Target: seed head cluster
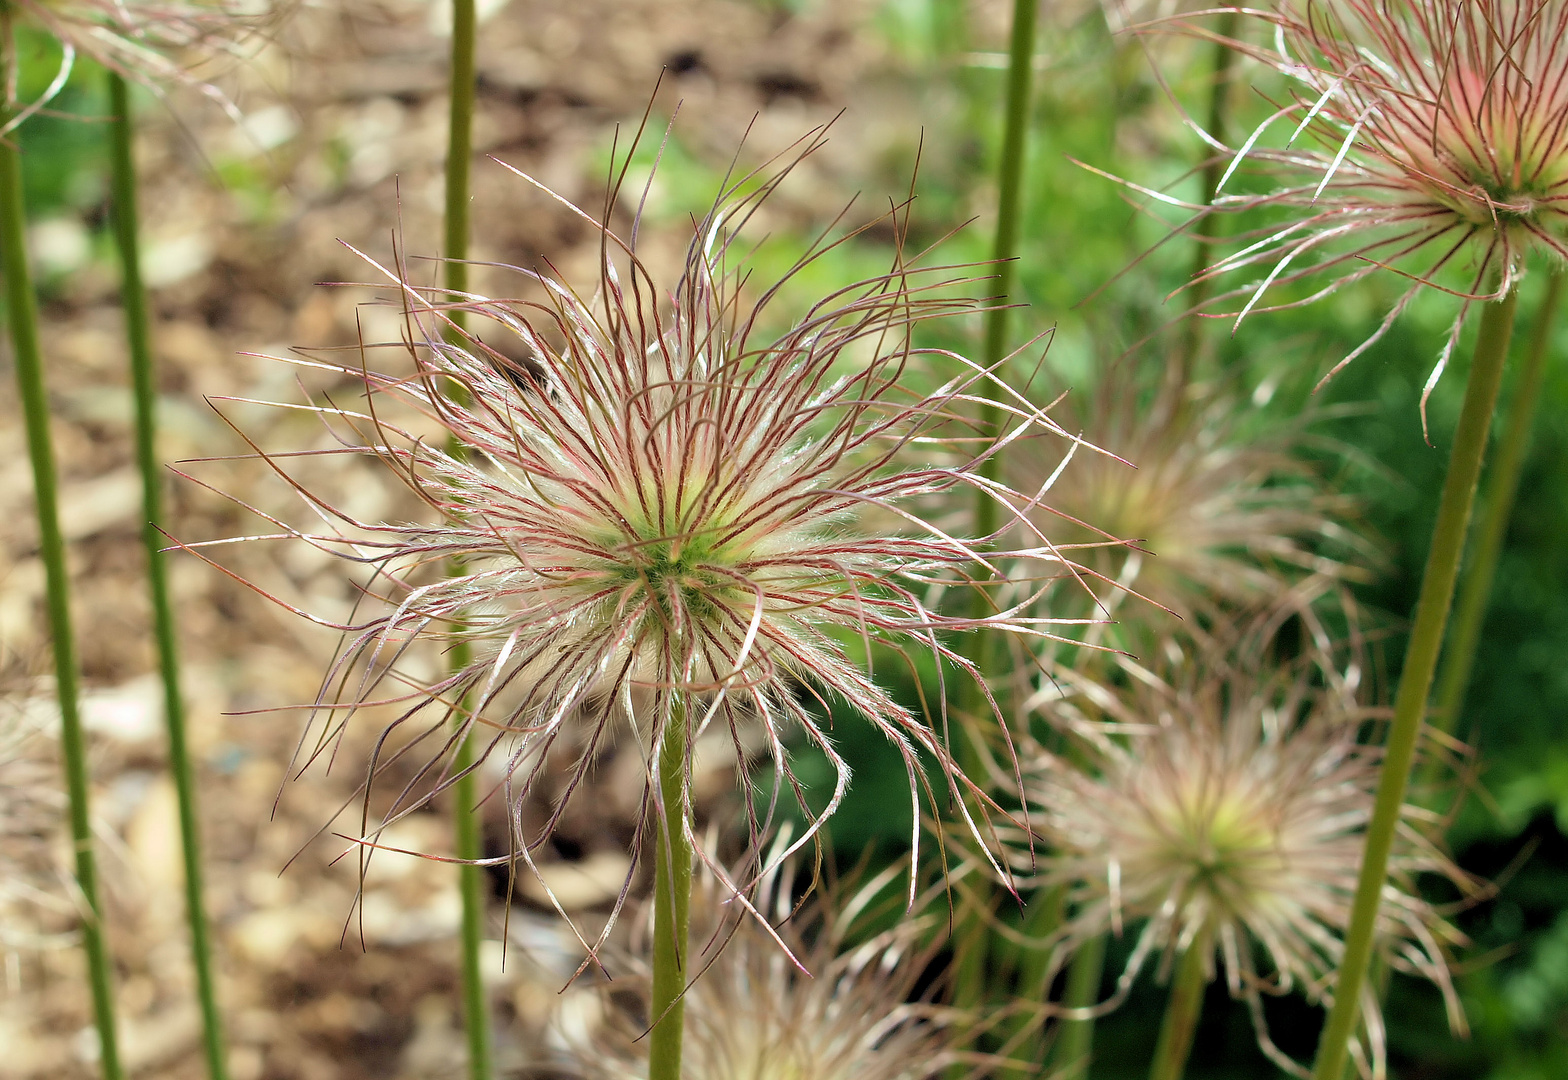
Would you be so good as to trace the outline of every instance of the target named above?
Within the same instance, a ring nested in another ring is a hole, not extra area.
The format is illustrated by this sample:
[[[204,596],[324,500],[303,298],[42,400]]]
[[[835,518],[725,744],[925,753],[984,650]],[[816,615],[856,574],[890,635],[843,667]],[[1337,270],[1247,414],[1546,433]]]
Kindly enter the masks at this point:
[[[1090,390],[1086,408],[1072,420],[1105,453],[1079,453],[1052,483],[1050,505],[1034,512],[1037,527],[1048,529],[1077,560],[1126,590],[1111,593],[1105,602],[1114,614],[1127,616],[1103,628],[1134,655],[1149,656],[1181,638],[1207,638],[1211,631],[1270,607],[1304,610],[1358,576],[1375,553],[1341,523],[1350,507],[1345,499],[1333,496],[1297,452],[1306,440],[1302,425],[1288,425],[1263,434],[1237,431],[1238,403],[1224,395],[1212,395],[1176,409],[1167,398],[1148,404],[1112,384]],[[1035,442],[1009,453],[1006,464],[1016,486],[1027,491],[1057,469]],[[1135,592],[1176,617],[1165,618],[1145,604],[1134,613],[1125,607]]]
[[[221,57],[240,54],[259,32],[274,24],[284,4],[273,0],[13,0],[7,6],[3,32],[4,47],[8,54],[15,53],[14,27],[21,25],[37,29],[58,42],[63,52],[55,79],[35,102],[17,102],[15,85],[5,87],[7,106],[13,113],[3,130],[9,130],[54,99],[67,82],[77,55],[84,55],[119,74],[157,89],[175,83],[195,86],[234,112],[232,104],[206,80],[212,73],[203,66]]]

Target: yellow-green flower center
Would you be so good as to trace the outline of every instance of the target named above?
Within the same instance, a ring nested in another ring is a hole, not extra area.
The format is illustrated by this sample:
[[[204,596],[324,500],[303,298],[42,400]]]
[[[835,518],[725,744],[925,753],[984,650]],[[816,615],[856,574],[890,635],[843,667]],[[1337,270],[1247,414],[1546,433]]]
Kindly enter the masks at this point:
[[[1174,791],[1165,805],[1153,804],[1162,850],[1158,857],[1171,873],[1185,879],[1190,892],[1206,894],[1211,901],[1230,907],[1265,889],[1266,879],[1283,868],[1283,860],[1271,813],[1249,792],[1215,791],[1198,781]]]

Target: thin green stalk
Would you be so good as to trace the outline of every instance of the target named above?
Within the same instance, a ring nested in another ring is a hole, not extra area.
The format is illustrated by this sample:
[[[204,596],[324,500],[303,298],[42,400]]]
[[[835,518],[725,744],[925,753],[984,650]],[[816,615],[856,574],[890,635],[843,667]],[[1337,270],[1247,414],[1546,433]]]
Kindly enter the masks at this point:
[[[449,141],[445,174],[444,246],[443,287],[453,294],[466,293],[468,286],[468,259],[470,228],[470,168],[472,153],[472,130],[477,84],[475,62],[476,17],[474,0],[453,0],[452,48],[450,62],[450,86]],[[462,312],[453,312],[454,321],[462,323]]]
[[[143,485],[143,539],[147,554],[147,575],[163,692],[170,769],[176,792],[184,869],[185,903],[202,1018],[205,1059],[210,1080],[226,1080],[226,1057],[204,900],[203,868],[195,773],[188,751],[184,702],[180,687],[178,636],[169,591],[163,549],[163,480],[156,453],[156,376],[150,342],[148,305],[139,263],[137,175],[133,152],[133,131],[128,88],[123,76],[109,70],[111,169],[115,237],[122,268],[122,305],[125,315],[135,406],[135,454]]]
[[[1200,933],[1181,957],[1177,974],[1173,982],[1150,1071],[1150,1080],[1181,1080],[1189,1057],[1198,1021],[1200,1017],[1207,983],[1204,962],[1209,951],[1208,934]]]
[[[999,204],[993,251],[997,295],[1004,298],[1014,289],[1023,179],[1032,85],[1032,64],[1038,0],[1014,0],[1007,82],[1006,112],[999,172]],[[987,948],[989,933],[983,906],[962,909],[955,938],[955,973],[950,997],[959,1009],[976,1009],[984,995]],[[996,305],[987,314],[983,362],[989,370],[999,367],[1007,353],[1008,308]],[[998,527],[998,509],[994,500],[983,490],[976,495],[974,531],[979,538],[989,537]],[[991,635],[982,631],[973,634],[971,658],[981,678],[989,677],[995,666],[995,646]],[[989,707],[978,686],[964,685],[959,711],[971,719],[983,715]],[[979,422],[981,439],[994,439],[1001,433],[1000,407],[988,402],[981,407]],[[966,772],[978,765],[975,753],[961,739],[957,759]],[[989,480],[1000,477],[1002,462],[995,454],[981,464],[980,473]],[[978,592],[973,602],[978,616],[990,614],[989,598]]]
[[[693,852],[686,832],[684,789],[688,734],[686,703],[678,693],[673,698],[659,749],[659,778],[661,802],[660,828],[656,840],[656,865],[652,987],[649,1080],[680,1080],[688,944]]]
[[[1016,260],[1021,221],[1021,199],[1032,94],[1032,61],[1036,31],[1038,0],[1014,0],[1008,67],[1005,124],[999,170],[997,222],[993,248],[996,294],[1005,300],[1015,288]],[[1010,308],[998,305],[987,312],[983,362],[990,370],[999,367],[1008,351],[1008,327]],[[997,509],[993,499],[981,492],[976,506],[976,533],[987,537],[996,527]],[[1001,413],[997,405],[987,402],[981,413],[981,435],[993,438],[1000,433]],[[1001,472],[1001,459],[992,455],[981,467],[982,475],[994,480]]]
[[[1087,942],[1078,950],[1069,966],[1063,1001],[1064,1007],[1078,1009],[1092,1006],[1098,998],[1103,972],[1107,938],[1103,934]],[[1064,1076],[1081,1077],[1087,1075],[1095,1025],[1093,1019],[1073,1019],[1063,1021],[1055,1050],[1054,1059],[1056,1067]]]
[[[1361,996],[1372,953],[1378,911],[1392,845],[1402,813],[1409,776],[1452,600],[1474,497],[1497,399],[1517,304],[1516,287],[1501,300],[1485,306],[1418,601],[1387,738],[1384,760],[1335,989],[1335,1000],[1320,1040],[1312,1080],[1340,1080],[1348,1054],[1348,1044],[1359,1022]]]
[[[1453,733],[1467,691],[1500,553],[1515,503],[1520,478],[1542,390],[1557,308],[1563,292],[1564,271],[1552,271],[1536,319],[1536,324],[1497,450],[1466,570],[1455,605],[1442,671],[1438,680],[1432,724],[1445,733]],[[1423,768],[1423,781],[1436,780],[1438,760],[1434,755]]]
[[[77,662],[70,613],[65,544],[58,521],[56,472],[50,437],[48,408],[38,336],[36,300],[26,255],[25,215],[17,132],[0,140],[0,268],[3,272],[18,388],[24,416],[35,491],[41,557],[45,570],[47,605],[62,726],[60,742],[68,799],[77,884],[86,905],[82,928],[96,1027],[99,1035],[100,1063],[105,1080],[122,1078],[115,1024],[111,960],[104,935],[90,822],[86,746],[79,713]],[[0,107],[0,120],[9,118],[8,111]],[[0,69],[0,85],[5,85],[5,72]]]
[[[1210,96],[1206,130],[1217,142],[1226,143],[1231,92],[1231,73],[1235,56],[1234,50],[1222,41],[1212,43]],[[1199,277],[1209,265],[1212,242],[1218,235],[1219,216],[1211,212],[1198,219],[1191,231],[1195,244],[1190,278],[1193,282],[1187,293],[1189,306],[1196,311],[1208,298],[1210,282]],[[1179,392],[1175,400],[1179,403],[1192,379],[1202,344],[1202,319],[1190,316],[1184,320],[1182,340],[1170,373],[1172,388]],[[1213,203],[1226,163],[1212,153],[1202,169],[1203,202],[1206,207]],[[1229,10],[1222,13],[1216,31],[1220,38],[1234,38],[1238,23],[1238,12]]]
[[[1061,922],[1064,889],[1059,885],[1037,891],[1030,904],[1022,930],[1026,937],[1037,942],[1052,938]],[[1047,979],[1049,955],[1047,949],[1020,949],[1016,987],[1017,996],[1022,1002],[1043,1004],[1050,989]],[[1016,1036],[1027,1024],[1034,1029],[1012,1056],[1022,1064],[1018,1067],[1008,1069],[1002,1075],[1013,1080],[1025,1080],[1038,1074],[1037,1065],[1044,1061],[1046,1025],[1041,1020],[1026,1018],[1010,1029]]]
[[[461,939],[462,994],[470,1080],[490,1080],[494,1073],[487,1004],[480,962],[484,925],[485,871],[474,862],[482,857],[482,839],[478,809],[478,776],[470,772],[454,783],[455,842],[459,868],[459,888],[462,904]],[[453,0],[452,47],[450,65],[449,141],[446,165],[443,284],[454,300],[468,289],[469,209],[469,177],[472,152],[472,127],[476,90],[475,47],[476,16],[474,0]],[[458,745],[453,767],[461,773],[473,763],[472,733]],[[468,659],[461,650],[454,652],[453,664],[466,666]],[[450,318],[460,327],[464,321],[462,311],[453,311]]]
[[[454,785],[455,845],[457,858],[466,861],[459,864],[459,889],[461,901],[461,923],[460,930],[462,961],[461,986],[470,1077],[474,1080],[487,1080],[493,1073],[487,1002],[480,963],[480,954],[484,928],[485,881],[483,868],[474,863],[483,856],[480,813],[477,808],[477,775],[476,771],[460,778]],[[475,733],[471,731],[459,743],[454,753],[453,769],[460,774],[473,766]],[[453,651],[466,667],[470,651],[466,644]]]

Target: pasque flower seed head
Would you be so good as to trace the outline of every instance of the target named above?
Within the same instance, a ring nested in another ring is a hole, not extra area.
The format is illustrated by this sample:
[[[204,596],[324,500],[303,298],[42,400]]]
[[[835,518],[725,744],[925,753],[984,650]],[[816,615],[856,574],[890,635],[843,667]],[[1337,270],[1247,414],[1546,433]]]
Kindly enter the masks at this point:
[[[1514,285],[1532,251],[1559,261],[1568,251],[1568,0],[1333,0],[1291,0],[1266,10],[1246,10],[1250,22],[1264,22],[1264,34],[1239,35],[1232,46],[1283,73],[1301,88],[1233,153],[1229,171],[1254,170],[1284,183],[1263,195],[1221,194],[1213,211],[1279,210],[1286,217],[1246,234],[1241,248],[1211,265],[1208,276],[1257,269],[1262,278],[1224,295],[1244,302],[1237,317],[1269,308],[1264,296],[1278,284],[1324,278],[1316,293],[1272,306],[1306,304],[1386,268],[1410,281],[1376,333],[1337,365],[1336,372],[1379,338],[1423,287],[1433,286],[1470,302],[1500,298]],[[1439,376],[1464,318],[1462,309],[1431,381]],[[1284,147],[1275,147],[1267,132],[1292,131]]]
[[[1120,690],[1083,682],[1053,707],[1052,718],[1073,747],[1059,754],[1037,746],[1022,752],[1032,843],[1020,845],[1014,867],[1021,876],[1035,861],[1039,837],[1047,853],[1037,859],[1040,888],[1062,887],[1071,914],[1047,946],[1053,971],[1087,941],[1135,927],[1134,947],[1113,996],[1096,1011],[1116,1007],[1151,960],[1168,969],[1176,955],[1194,947],[1212,950],[1204,961],[1212,979],[1222,966],[1230,993],[1250,1005],[1261,1049],[1282,1068],[1301,1076],[1307,1072],[1275,1047],[1265,1026],[1260,995],[1301,989],[1311,1001],[1330,1000],[1379,775],[1379,750],[1357,738],[1368,713],[1354,700],[1359,668],[1352,664],[1336,671],[1328,655],[1310,648],[1308,661],[1279,666],[1268,658],[1278,645],[1270,638],[1240,641],[1227,653],[1185,663],[1166,677],[1124,660]],[[1393,968],[1430,979],[1444,993],[1453,1027],[1464,1029],[1448,966],[1448,949],[1463,939],[1414,884],[1418,874],[1442,875],[1466,892],[1475,888],[1420,829],[1421,814],[1410,807],[1396,845],[1379,924],[1384,953]],[[1374,994],[1364,1004],[1369,1042],[1361,1057],[1375,1071],[1382,1070],[1382,1017]]]
[[[1364,576],[1363,564],[1375,561],[1376,552],[1341,521],[1355,508],[1347,498],[1334,496],[1297,451],[1307,442],[1305,421],[1257,433],[1243,431],[1235,418],[1238,404],[1227,395],[1212,393],[1177,408],[1167,394],[1150,403],[1110,379],[1086,393],[1087,403],[1068,401],[1066,418],[1106,453],[1078,453],[1052,482],[1050,502],[1032,515],[1075,559],[1128,590],[1106,598],[1113,615],[1137,593],[1170,613],[1169,618],[1147,608],[1102,629],[1122,647],[1144,658],[1186,639],[1200,639],[1237,618],[1271,608],[1304,610],[1329,594],[1343,595],[1345,582]],[[1057,461],[1032,442],[1007,455],[1008,475],[1017,487],[1028,490],[1059,470]]]
[[[894,869],[850,887],[833,887],[798,905],[789,864],[767,873],[756,890],[757,905],[748,912],[729,901],[732,888],[708,873],[694,900],[693,941],[703,943],[703,954],[692,959],[697,974],[686,993],[683,1075],[692,1080],[923,1080],[941,1075],[964,1058],[955,1046],[955,1014],[921,995],[919,981],[936,954],[932,918],[902,918],[878,933],[867,928],[898,903]],[[651,933],[643,934],[642,949],[618,965],[603,1026],[566,1039],[571,1063],[584,1080],[635,1080],[648,1074],[647,1000],[636,992],[636,1009],[625,1008],[625,985],[638,989],[647,972]],[[620,974],[621,967],[630,967],[631,981]]]
[[[6,74],[5,103],[12,113],[1,132],[8,131],[54,99],[67,82],[77,56],[84,55],[123,76],[160,90],[164,84],[194,85],[237,116],[237,110],[208,79],[203,66],[220,57],[242,54],[259,33],[274,24],[287,4],[284,0],[8,0],[1,22]],[[63,50],[57,74],[39,98],[26,104],[18,100],[15,27],[28,25],[55,39]]]
[[[839,804],[850,776],[813,702],[848,708],[874,725],[903,755],[916,804],[933,760],[953,791],[979,792],[956,768],[938,718],[923,718],[892,697],[865,667],[875,644],[932,650],[961,678],[974,669],[951,645],[954,633],[983,627],[1019,635],[1051,635],[1033,594],[984,618],[940,613],[942,591],[969,587],[977,568],[1011,590],[1033,573],[1038,593],[1071,570],[1023,515],[1029,500],[982,476],[983,462],[1024,436],[1065,437],[1031,403],[962,357],[917,345],[917,322],[976,309],[954,291],[964,272],[918,266],[898,251],[886,274],[841,289],[788,318],[773,312],[779,287],[752,284],[735,237],[788,168],[735,184],[696,227],[679,278],[661,283],[637,255],[636,244],[572,207],[603,238],[595,296],[586,300],[553,273],[515,272],[532,299],[445,298],[417,285],[400,265],[386,270],[402,296],[408,331],[401,371],[300,362],[357,381],[367,398],[364,407],[314,406],[345,444],[303,457],[319,469],[323,454],[376,459],[428,509],[424,523],[363,522],[291,479],[329,529],[282,534],[372,568],[381,612],[339,624],[347,637],[319,707],[331,732],[378,695],[406,703],[392,730],[417,723],[439,749],[389,809],[395,816],[451,781],[442,770],[457,736],[437,736],[450,713],[479,735],[487,757],[504,753],[514,807],[527,795],[556,742],[577,748],[579,778],[616,726],[625,725],[649,757],[643,811],[659,799],[652,758],[675,708],[685,709],[693,741],[705,730],[729,731],[737,753],[760,732],[776,773],[771,791],[805,797],[784,743],[793,731],[821,749],[838,773],[831,794],[816,804],[804,844]],[[985,487],[1024,528],[1025,541],[1003,551],[964,538],[935,520],[959,490]],[[398,660],[420,640],[472,650],[450,677],[422,678]],[[981,399],[996,399],[1009,423],[1001,441],[980,439],[966,419]],[[772,817],[743,782],[752,822]],[[393,422],[399,408],[423,425],[422,435]],[[284,476],[299,457],[263,455]],[[516,837],[525,860],[543,835]],[[901,237],[904,210],[887,219]]]

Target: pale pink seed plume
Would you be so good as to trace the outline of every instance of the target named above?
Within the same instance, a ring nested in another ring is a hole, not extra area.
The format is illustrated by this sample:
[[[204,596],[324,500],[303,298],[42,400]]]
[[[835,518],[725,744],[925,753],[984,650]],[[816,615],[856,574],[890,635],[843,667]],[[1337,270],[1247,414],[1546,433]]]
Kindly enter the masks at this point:
[[[1290,0],[1264,10],[1242,8],[1244,28],[1229,45],[1285,75],[1293,94],[1232,150],[1219,197],[1199,213],[1263,211],[1268,222],[1228,242],[1236,249],[1214,261],[1203,277],[1248,273],[1254,279],[1209,301],[1239,323],[1248,313],[1305,305],[1386,269],[1409,282],[1375,334],[1337,364],[1330,376],[1377,341],[1423,287],[1438,289],[1461,300],[1458,316],[1427,391],[1440,375],[1470,303],[1501,298],[1518,281],[1532,252],[1556,260],[1568,257],[1568,0],[1412,0],[1408,2]],[[1237,180],[1259,175],[1278,185],[1263,195],[1237,194]],[[1214,37],[1198,19],[1178,22],[1190,32]],[[1306,295],[1286,287],[1308,282]]]
[[[1150,399],[1128,391],[1124,380],[1103,378],[1093,387],[1064,402],[1060,419],[1106,452],[1080,455],[1052,481],[1050,502],[1032,514],[1037,527],[1050,531],[1061,549],[1121,588],[1104,599],[1109,620],[1093,626],[1087,635],[1146,659],[1224,634],[1232,623],[1273,608],[1316,621],[1315,611],[1338,610],[1356,622],[1348,583],[1366,580],[1381,558],[1378,549],[1354,531],[1355,502],[1334,492],[1302,454],[1308,449],[1333,454],[1333,445],[1312,435],[1312,415],[1262,431],[1247,431],[1240,404],[1227,392],[1210,389],[1179,404],[1167,392]],[[1007,455],[1007,475],[1021,490],[1037,487],[1056,470],[1057,460],[1031,443]]]
[[[942,939],[939,916],[897,917],[887,929],[873,930],[903,908],[895,866],[868,880],[822,885],[808,899],[793,865],[769,860],[774,866],[757,885],[755,914],[749,914],[730,902],[733,885],[704,872],[693,897],[692,950],[694,978],[686,994],[682,1075],[693,1080],[923,1080],[943,1075],[973,1057],[956,1049],[959,1013],[932,1000],[940,985],[920,988],[920,980],[934,960]],[[614,978],[601,983],[605,1004],[597,1024],[560,1027],[563,1063],[584,1080],[636,1080],[647,1075],[652,922],[644,919],[628,948],[606,959]]]
[[[598,278],[587,295],[552,272],[511,268],[516,297],[447,299],[396,260],[374,265],[397,292],[406,340],[388,347],[355,349],[347,363],[295,358],[302,375],[358,387],[304,406],[334,433],[331,446],[286,452],[254,447],[320,522],[308,530],[278,520],[265,538],[327,551],[362,573],[363,600],[356,612],[299,612],[344,634],[300,745],[298,769],[332,757],[356,714],[386,728],[366,769],[358,841],[373,844],[381,826],[423,805],[455,782],[450,755],[465,735],[504,777],[484,789],[516,810],[534,789],[553,747],[575,760],[553,817],[531,831],[514,812],[514,858],[529,865],[603,747],[630,738],[645,757],[640,839],[659,797],[654,753],[675,706],[687,709],[686,810],[690,822],[691,748],[705,732],[723,733],[734,749],[754,856],[785,799],[795,799],[810,822],[791,847],[811,843],[840,802],[851,778],[823,721],[829,709],[860,715],[894,744],[906,763],[918,858],[922,803],[962,816],[966,832],[989,844],[989,825],[960,795],[996,806],[955,764],[941,695],[921,716],[885,691],[871,660],[914,670],[915,651],[935,656],[947,682],[975,676],[960,649],[965,633],[983,628],[1029,640],[1055,637],[1061,621],[1040,612],[1042,596],[1089,582],[1027,518],[1046,490],[1023,496],[981,475],[990,457],[1030,439],[1077,445],[1022,395],[961,356],[917,342],[918,323],[975,312],[970,269],[925,265],[902,250],[908,206],[896,206],[880,220],[900,238],[886,273],[784,313],[777,297],[826,248],[812,247],[779,283],[753,281],[751,252],[736,237],[796,161],[820,144],[816,132],[785,157],[731,184],[693,231],[680,275],[661,283],[637,255],[636,225],[626,237],[574,207],[603,237]],[[360,520],[310,485],[332,458],[378,458],[422,513],[406,522]],[[790,767],[790,739],[818,746],[837,772],[831,791],[808,791]],[[1004,528],[993,538],[958,533],[979,487],[1002,504]],[[1006,421],[1001,439],[980,438],[970,420],[984,401],[995,401]],[[1007,601],[986,617],[943,613],[974,609],[968,594],[975,581]],[[747,779],[748,749],[760,743],[774,773],[770,784]],[[396,771],[395,791],[379,792],[377,780]],[[934,790],[926,766],[935,765],[947,790]]]
[[[1066,672],[1058,700],[1040,706],[1055,736],[1021,747],[1030,836],[1015,843],[1014,873],[1039,890],[1061,887],[1071,915],[1050,938],[1032,945],[1047,950],[1049,972],[1059,972],[1081,946],[1106,934],[1131,936],[1133,949],[1109,999],[1078,1012],[1097,1016],[1119,1007],[1144,971],[1166,980],[1180,954],[1197,942],[1209,942],[1208,978],[1223,977],[1231,995],[1248,1004],[1260,1049],[1281,1068],[1298,1077],[1309,1073],[1275,1046],[1264,1016],[1263,997],[1300,991],[1310,1002],[1330,1004],[1379,774],[1379,749],[1360,737],[1382,715],[1359,704],[1362,671],[1356,655],[1307,643],[1295,661],[1278,657],[1286,642],[1266,619],[1216,651],[1156,669],[1123,658],[1115,675],[1099,683]],[[1427,874],[1442,879],[1456,903],[1472,901],[1481,891],[1440,850],[1441,824],[1409,805],[1398,832],[1379,922],[1380,953],[1394,970],[1429,980],[1442,991],[1455,1032],[1466,1030],[1449,967],[1449,953],[1465,939],[1416,884]],[[1380,997],[1370,989],[1363,1004],[1366,1038],[1353,1051],[1367,1076],[1383,1075],[1385,1052]]]

